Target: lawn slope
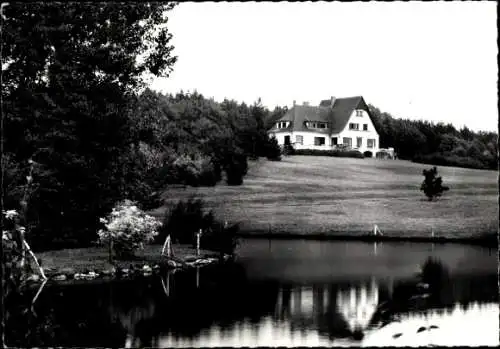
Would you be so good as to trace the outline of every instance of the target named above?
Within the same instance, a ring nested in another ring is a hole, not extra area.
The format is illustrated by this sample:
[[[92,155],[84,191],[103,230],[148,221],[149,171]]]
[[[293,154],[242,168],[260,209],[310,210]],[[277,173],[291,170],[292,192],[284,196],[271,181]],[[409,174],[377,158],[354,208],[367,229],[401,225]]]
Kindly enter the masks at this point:
[[[357,159],[313,156],[284,157],[280,163],[262,159],[250,163],[249,171],[242,186],[229,186],[221,184],[214,187],[194,188],[168,188],[163,196],[167,205],[151,213],[161,218],[165,211],[179,200],[195,196],[205,200],[208,208],[214,209],[217,216],[230,222],[240,222],[243,233],[260,234],[270,231],[277,235],[303,235],[320,234],[330,236],[348,235],[352,236],[363,235],[372,230],[376,223],[385,236],[404,237],[430,237],[433,230],[435,236],[446,238],[463,238],[496,233],[498,228],[498,184],[497,172],[440,166],[438,170],[443,179],[444,184],[450,186],[450,191],[436,201],[430,203],[419,189],[423,179],[422,170],[431,166],[399,160]]]

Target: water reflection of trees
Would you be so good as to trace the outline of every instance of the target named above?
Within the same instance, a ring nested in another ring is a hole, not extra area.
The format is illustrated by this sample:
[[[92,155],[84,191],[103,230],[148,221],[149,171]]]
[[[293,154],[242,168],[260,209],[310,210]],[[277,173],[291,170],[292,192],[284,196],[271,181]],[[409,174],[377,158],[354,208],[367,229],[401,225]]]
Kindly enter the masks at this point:
[[[196,277],[196,270],[189,271],[168,276],[164,275],[163,280],[157,279],[148,296],[143,298],[148,302],[135,301],[135,308],[129,308],[127,304],[134,304],[134,298],[129,301],[124,298],[115,295],[112,300],[114,306],[109,312],[119,317],[123,326],[127,328],[127,334],[126,346],[132,347],[143,346],[154,346],[158,338],[167,336],[173,340],[177,337],[189,340],[198,336],[201,332],[206,331],[215,327],[219,328],[222,336],[237,323],[244,320],[251,324],[257,325],[267,313],[271,312],[276,301],[277,285],[272,283],[258,284],[249,284],[243,269],[235,265],[223,268],[206,269]],[[123,294],[131,292],[122,289]]]
[[[34,311],[30,311],[31,302],[38,288],[24,290],[6,305],[6,312],[10,315],[6,325],[6,343],[12,347],[51,347],[55,346],[70,347],[76,346],[87,347],[116,346],[124,336],[124,331],[118,322],[111,321],[107,314],[107,309],[100,306],[99,299],[108,293],[109,286],[105,284],[83,285],[63,285],[47,284],[42,291],[33,307]]]
[[[412,279],[398,281],[393,285],[392,295],[388,301],[380,305],[371,321],[372,324],[377,323],[383,325],[393,320],[399,316],[431,309],[444,313],[452,311],[457,303],[461,304],[467,309],[469,305],[478,302],[498,302],[498,296],[496,282],[496,277],[492,275],[482,277],[481,282],[477,282],[477,277],[470,275],[451,275],[447,267],[438,258],[428,258],[422,265],[420,273]]]

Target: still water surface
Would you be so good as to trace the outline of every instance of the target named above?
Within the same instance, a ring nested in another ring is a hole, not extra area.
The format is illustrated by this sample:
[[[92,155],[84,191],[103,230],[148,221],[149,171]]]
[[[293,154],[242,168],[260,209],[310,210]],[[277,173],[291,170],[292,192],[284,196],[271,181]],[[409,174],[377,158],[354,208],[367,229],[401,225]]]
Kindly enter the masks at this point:
[[[9,344],[22,347],[31,346],[129,347],[150,346],[156,347],[285,346],[350,346],[499,345],[499,318],[496,249],[454,244],[378,243],[249,239],[242,241],[235,264],[137,279],[63,286],[47,284],[34,306],[36,317],[11,317],[7,324]],[[415,277],[428,257],[436,257],[441,264],[426,274],[428,283],[415,292]]]

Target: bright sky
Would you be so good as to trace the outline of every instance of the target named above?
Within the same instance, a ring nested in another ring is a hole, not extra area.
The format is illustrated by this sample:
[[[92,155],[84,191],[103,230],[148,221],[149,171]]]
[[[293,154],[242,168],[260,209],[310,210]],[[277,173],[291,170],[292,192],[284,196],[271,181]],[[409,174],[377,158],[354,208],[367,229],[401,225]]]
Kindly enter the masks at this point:
[[[459,128],[465,125],[474,130],[498,131],[497,86],[497,35],[495,2],[371,2],[234,3],[182,3],[170,12],[168,26],[174,36],[172,40],[178,60],[169,79],[156,79],[150,87],[163,92],[197,91],[218,101],[228,98],[251,104],[261,97],[263,104],[272,109],[277,105],[290,107],[294,100],[318,105],[321,99],[362,95],[367,102],[396,117],[450,122]]]

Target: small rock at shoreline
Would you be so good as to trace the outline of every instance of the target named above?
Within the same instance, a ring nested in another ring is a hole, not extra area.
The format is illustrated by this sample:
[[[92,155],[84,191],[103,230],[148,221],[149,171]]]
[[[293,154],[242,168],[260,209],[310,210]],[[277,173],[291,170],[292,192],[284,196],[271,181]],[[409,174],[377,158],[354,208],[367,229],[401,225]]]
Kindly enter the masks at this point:
[[[101,271],[101,274],[105,276],[107,276],[112,275],[116,273],[116,269],[113,267],[109,268],[108,268]]]
[[[167,266],[171,268],[178,268],[183,266],[179,263],[173,260],[168,260],[167,262]]]
[[[27,279],[27,281],[32,281],[36,282],[40,280],[40,276],[36,274],[31,274]]]

